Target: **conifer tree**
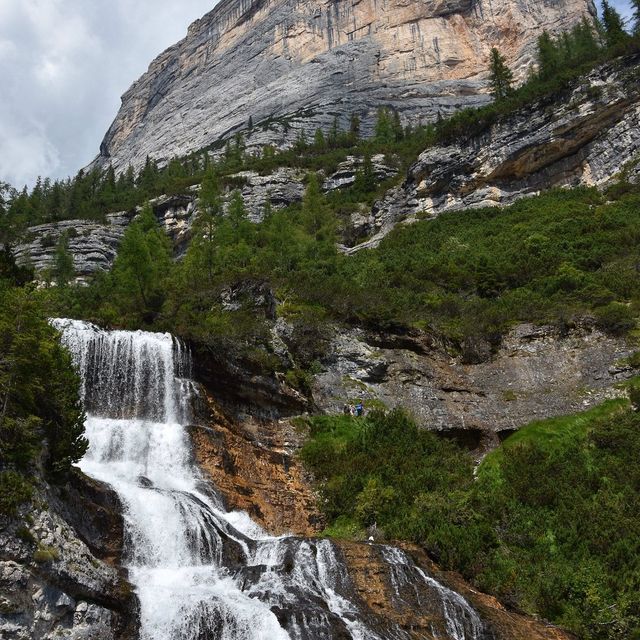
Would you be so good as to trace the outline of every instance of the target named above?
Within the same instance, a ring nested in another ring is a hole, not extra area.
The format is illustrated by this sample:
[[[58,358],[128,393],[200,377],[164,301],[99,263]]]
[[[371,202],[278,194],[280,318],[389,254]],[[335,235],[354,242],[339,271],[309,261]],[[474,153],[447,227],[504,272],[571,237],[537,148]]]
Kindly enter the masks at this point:
[[[512,92],[513,75],[506,63],[506,60],[495,47],[491,49],[490,60],[490,68],[489,85],[493,96],[496,101],[502,100],[509,96]]]
[[[538,75],[543,81],[551,78],[558,72],[560,65],[560,60],[559,51],[557,45],[546,30],[539,36],[537,45],[538,69]]]
[[[314,145],[317,150],[324,150],[326,146],[325,138],[323,132],[320,128],[317,128],[315,132],[314,139]]]
[[[116,285],[124,301],[136,300],[135,310],[141,312],[158,311],[162,303],[164,289],[172,264],[168,237],[160,227],[148,203],[139,216],[128,228],[123,238],[113,269]]]
[[[394,141],[395,137],[392,119],[391,115],[386,107],[382,107],[378,109],[376,125],[375,126],[375,141],[384,144],[389,144]]]
[[[339,117],[335,116],[331,127],[329,131],[328,140],[328,146],[331,148],[337,148],[340,135],[340,130],[339,125],[338,118]]]
[[[350,119],[350,127],[349,131],[352,142],[354,142],[358,140],[360,136],[361,126],[361,120],[359,114],[353,113]]]
[[[75,274],[73,258],[69,250],[68,234],[64,233],[60,236],[54,256],[54,273],[56,284],[60,287],[66,287],[74,276]]]
[[[632,31],[633,35],[637,37],[640,36],[640,0],[631,0],[631,3],[633,11],[633,16]]]
[[[624,42],[628,36],[624,28],[624,20],[615,8],[611,6],[607,0],[602,0],[602,20],[604,31],[606,44],[609,48],[614,47]]]
[[[302,209],[302,222],[306,232],[318,242],[326,241],[330,238],[333,243],[335,232],[335,220],[334,215],[327,203],[321,191],[319,180],[315,172],[311,172],[308,177],[307,187],[304,195]]]

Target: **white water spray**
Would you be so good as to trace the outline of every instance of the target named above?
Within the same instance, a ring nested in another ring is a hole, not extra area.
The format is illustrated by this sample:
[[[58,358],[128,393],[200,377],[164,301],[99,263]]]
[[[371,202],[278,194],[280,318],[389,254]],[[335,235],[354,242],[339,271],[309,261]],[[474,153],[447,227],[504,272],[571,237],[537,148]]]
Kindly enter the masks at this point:
[[[169,335],[141,332],[103,331],[85,322],[54,319],[53,324],[61,333],[64,344],[69,348],[82,379],[81,395],[87,412],[86,433],[90,447],[80,466],[85,473],[114,487],[122,502],[125,522],[125,562],[141,604],[141,640],[331,640],[338,635],[356,640],[383,640],[363,618],[352,598],[353,586],[332,542],[260,535],[260,529],[244,515],[226,513],[197,470],[191,458],[191,452],[184,426],[191,420],[190,409],[194,386],[190,379],[190,353]],[[459,595],[445,590],[443,604],[452,640],[479,640],[474,612]],[[384,639],[408,640],[406,632],[396,627],[385,634]],[[409,559],[389,554],[388,561],[406,565]],[[408,575],[403,567],[397,577]],[[423,572],[419,579],[430,580]]]

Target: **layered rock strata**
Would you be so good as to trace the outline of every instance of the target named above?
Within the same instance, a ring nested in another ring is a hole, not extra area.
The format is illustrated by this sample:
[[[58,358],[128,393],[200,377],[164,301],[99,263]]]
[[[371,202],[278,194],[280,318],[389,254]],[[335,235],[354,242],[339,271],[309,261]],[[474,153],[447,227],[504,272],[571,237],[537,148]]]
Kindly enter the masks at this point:
[[[69,251],[73,258],[75,274],[82,278],[110,269],[116,256],[118,247],[131,218],[129,214],[121,212],[107,215],[104,223],[85,220],[69,220],[36,226],[29,229],[22,241],[13,252],[19,264],[33,266],[34,270],[41,273],[53,269],[56,249],[62,236],[67,235]]]
[[[108,488],[83,476],[77,472],[64,487],[56,489],[42,485],[30,513],[22,512],[18,518],[0,517],[0,637],[7,640],[50,640],[61,638],[76,640],[135,640],[137,636],[137,600],[122,570],[118,568],[122,548],[123,528],[119,502]]]
[[[556,33],[595,13],[592,0],[559,0],[552,3],[539,0],[422,0],[415,2],[399,0],[225,0],[189,28],[187,37],[161,54],[123,96],[122,107],[101,145],[98,163],[122,170],[130,164],[139,168],[148,155],[160,161],[215,145],[244,130],[251,148],[269,144],[287,146],[304,130],[311,134],[316,127],[328,129],[336,117],[343,128],[355,111],[363,118],[363,132],[370,132],[376,110],[382,105],[397,108],[405,122],[428,121],[463,107],[486,103],[486,71],[491,47],[500,48],[519,78],[524,75],[532,60],[537,36],[545,29]]]
[[[427,149],[410,169],[403,185],[390,191],[382,201],[376,203],[366,225],[359,221],[364,233],[374,237],[352,248],[344,249],[348,253],[374,246],[399,223],[437,215],[443,212],[510,204],[523,197],[535,195],[554,187],[603,186],[619,176],[637,180],[637,164],[640,159],[640,75],[638,71],[640,56],[634,55],[599,67],[562,93],[537,101],[502,119],[479,135],[447,146]]]
[[[364,400],[366,406],[405,407],[422,427],[448,433],[475,451],[495,446],[499,439],[531,421],[582,411],[620,393],[616,385],[638,373],[626,362],[634,348],[623,339],[611,337],[586,326],[563,336],[554,328],[520,324],[507,335],[497,353],[491,355],[489,345],[467,345],[467,354],[477,363],[468,365],[464,356],[451,357],[444,348],[425,335],[399,336],[377,334],[354,330],[336,335],[325,371],[316,377],[313,396],[317,406],[330,413],[340,412],[344,404]]]

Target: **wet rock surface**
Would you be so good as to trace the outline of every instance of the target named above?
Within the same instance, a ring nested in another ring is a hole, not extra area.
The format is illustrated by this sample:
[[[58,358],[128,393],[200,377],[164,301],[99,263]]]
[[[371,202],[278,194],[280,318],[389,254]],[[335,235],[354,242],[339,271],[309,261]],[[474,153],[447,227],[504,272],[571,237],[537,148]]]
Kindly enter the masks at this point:
[[[354,632],[371,639],[428,640],[466,638],[476,640],[570,640],[571,636],[559,629],[506,610],[498,601],[473,589],[457,574],[442,572],[418,547],[408,546],[404,549],[380,544],[321,540],[311,537],[285,537],[252,551],[256,560],[248,567],[227,559],[228,566],[246,594],[269,601],[282,627],[311,640],[349,640]],[[316,509],[317,499],[295,456],[305,436],[288,421],[230,423],[210,400],[207,426],[190,427],[190,432],[196,460],[223,498],[228,509],[246,509],[254,521],[273,534],[292,533],[298,536],[313,536],[324,525]],[[271,582],[277,574],[277,587]]]
[[[76,640],[134,640],[137,636],[137,601],[124,574],[114,563],[119,560],[122,537],[122,523],[117,500],[111,491],[98,483],[88,482],[79,473],[61,490],[44,488],[34,504],[42,504],[14,519],[3,516],[0,520],[0,637],[7,640],[50,640],[61,638]]]
[[[130,163],[139,168],[148,155],[159,160],[182,156],[232,137],[238,130],[246,133],[249,150],[268,144],[290,146],[303,129],[311,136],[318,126],[328,131],[336,116],[345,129],[353,111],[362,115],[364,133],[370,133],[378,106],[397,106],[405,122],[429,121],[460,108],[486,103],[485,77],[490,49],[497,45],[518,75],[523,76],[533,56],[537,36],[545,29],[555,32],[566,29],[594,10],[591,0],[563,0],[556,2],[442,0],[430,2],[355,0],[227,0],[190,26],[187,37],[155,58],[147,72],[124,94],[120,111],[102,142],[98,162],[122,170]]]
[[[482,361],[472,365],[465,361],[465,354],[453,356],[440,344],[424,334],[393,336],[353,330],[336,334],[325,371],[316,377],[313,396],[318,407],[330,413],[340,412],[344,404],[362,399],[371,406],[405,407],[423,427],[446,432],[474,444],[488,446],[498,444],[493,433],[516,429],[531,421],[583,410],[621,392],[614,385],[634,375],[634,370],[622,363],[634,350],[624,339],[608,336],[588,326],[577,329],[565,336],[553,327],[540,327],[524,324],[514,328],[506,337],[496,353],[491,354],[488,347],[481,355]],[[464,431],[479,431],[477,438],[464,437]]]
[[[312,490],[304,469],[295,455],[303,440],[303,434],[287,420],[273,422],[256,420],[234,421],[227,418],[220,412],[212,399],[208,397],[206,411],[200,418],[206,420],[206,426],[195,426],[190,428],[196,461],[224,499],[229,509],[246,511],[253,520],[273,534],[316,535],[324,526],[324,520],[318,509],[317,498]]]
[[[375,246],[398,224],[451,211],[510,204],[523,197],[534,195],[554,187],[604,186],[625,169],[630,180],[635,180],[640,151],[640,76],[637,71],[640,56],[635,55],[597,68],[561,94],[534,103],[499,121],[484,133],[458,143],[426,150],[411,167],[404,185],[393,189],[380,201],[375,204],[363,235],[368,234],[372,238],[352,248],[344,250],[348,253]]]

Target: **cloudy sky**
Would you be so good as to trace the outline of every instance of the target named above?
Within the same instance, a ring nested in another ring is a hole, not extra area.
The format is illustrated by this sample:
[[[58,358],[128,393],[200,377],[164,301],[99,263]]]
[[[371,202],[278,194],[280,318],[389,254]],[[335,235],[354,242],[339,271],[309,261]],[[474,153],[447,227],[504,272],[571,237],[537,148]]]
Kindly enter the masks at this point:
[[[214,7],[218,0],[53,0],[0,0],[0,179],[18,186],[33,182],[36,176],[66,177],[88,163],[96,154],[102,137],[116,114],[122,93],[142,74],[155,56],[185,35],[188,25]],[[619,8],[626,9],[628,0],[613,0]]]
[[[189,24],[214,7],[218,0],[0,0],[0,179],[18,186],[32,182],[37,175],[63,177],[75,173],[96,155],[102,137],[119,109],[121,95],[145,70],[156,55],[185,35]]]

